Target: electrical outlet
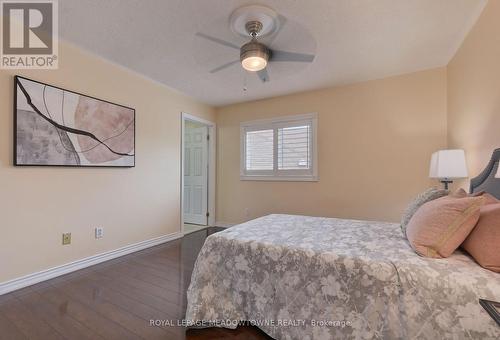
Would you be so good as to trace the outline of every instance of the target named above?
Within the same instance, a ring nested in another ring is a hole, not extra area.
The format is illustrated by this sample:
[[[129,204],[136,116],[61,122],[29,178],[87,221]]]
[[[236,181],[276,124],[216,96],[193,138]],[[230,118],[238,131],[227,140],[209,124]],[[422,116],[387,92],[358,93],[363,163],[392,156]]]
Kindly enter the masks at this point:
[[[103,228],[101,227],[96,227],[95,230],[95,238],[98,239],[103,238],[104,234]]]
[[[71,233],[63,233],[62,238],[62,243],[63,245],[67,245],[71,244]]]

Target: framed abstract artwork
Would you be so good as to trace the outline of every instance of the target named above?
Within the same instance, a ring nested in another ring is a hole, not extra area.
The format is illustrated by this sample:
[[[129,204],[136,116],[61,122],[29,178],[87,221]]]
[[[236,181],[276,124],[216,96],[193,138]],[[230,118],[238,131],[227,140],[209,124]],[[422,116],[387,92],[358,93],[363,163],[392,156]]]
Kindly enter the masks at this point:
[[[83,167],[135,167],[135,110],[131,108],[56,87],[15,75],[14,80],[14,166],[60,166]]]

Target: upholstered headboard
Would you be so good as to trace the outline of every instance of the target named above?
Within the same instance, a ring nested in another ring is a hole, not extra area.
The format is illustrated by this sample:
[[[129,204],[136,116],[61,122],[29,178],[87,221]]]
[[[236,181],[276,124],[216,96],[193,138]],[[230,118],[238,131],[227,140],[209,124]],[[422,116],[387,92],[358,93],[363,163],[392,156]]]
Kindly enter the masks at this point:
[[[471,193],[477,193],[475,192],[485,191],[489,193],[499,199],[500,199],[500,178],[495,178],[499,166],[500,156],[500,149],[496,149],[493,153],[490,161],[486,167],[478,177],[471,179],[470,190]]]

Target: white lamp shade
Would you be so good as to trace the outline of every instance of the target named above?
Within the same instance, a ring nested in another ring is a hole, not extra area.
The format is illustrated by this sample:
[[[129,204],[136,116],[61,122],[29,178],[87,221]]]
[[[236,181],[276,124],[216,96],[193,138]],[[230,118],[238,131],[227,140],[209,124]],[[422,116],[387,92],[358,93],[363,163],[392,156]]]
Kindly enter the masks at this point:
[[[434,153],[431,158],[429,178],[448,179],[464,178],[468,177],[468,175],[466,163],[464,150],[441,150]]]

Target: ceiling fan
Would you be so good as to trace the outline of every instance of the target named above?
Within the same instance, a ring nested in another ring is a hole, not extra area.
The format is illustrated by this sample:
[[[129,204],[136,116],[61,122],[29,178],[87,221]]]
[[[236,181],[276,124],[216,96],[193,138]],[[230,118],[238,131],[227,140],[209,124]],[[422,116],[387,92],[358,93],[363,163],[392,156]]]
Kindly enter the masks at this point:
[[[210,73],[215,73],[227,68],[235,64],[240,63],[244,70],[256,73],[262,82],[270,81],[267,69],[270,63],[279,62],[292,62],[311,63],[314,59],[316,55],[303,53],[291,52],[275,49],[259,41],[262,33],[269,35],[269,31],[273,31],[273,27],[269,28],[269,15],[270,9],[264,8],[266,12],[262,12],[252,15],[243,12],[250,10],[254,12],[256,8],[263,10],[260,6],[248,6],[237,10],[238,16],[236,19],[232,18],[231,22],[239,22],[241,27],[235,30],[243,35],[244,32],[251,40],[240,47],[230,42],[214,37],[202,32],[195,33],[198,36],[218,44],[238,50],[240,58],[221,65],[211,70]],[[280,29],[276,24],[277,15],[273,18],[274,22],[274,30]],[[268,26],[264,26],[263,22]],[[233,13],[232,17],[236,16]]]

